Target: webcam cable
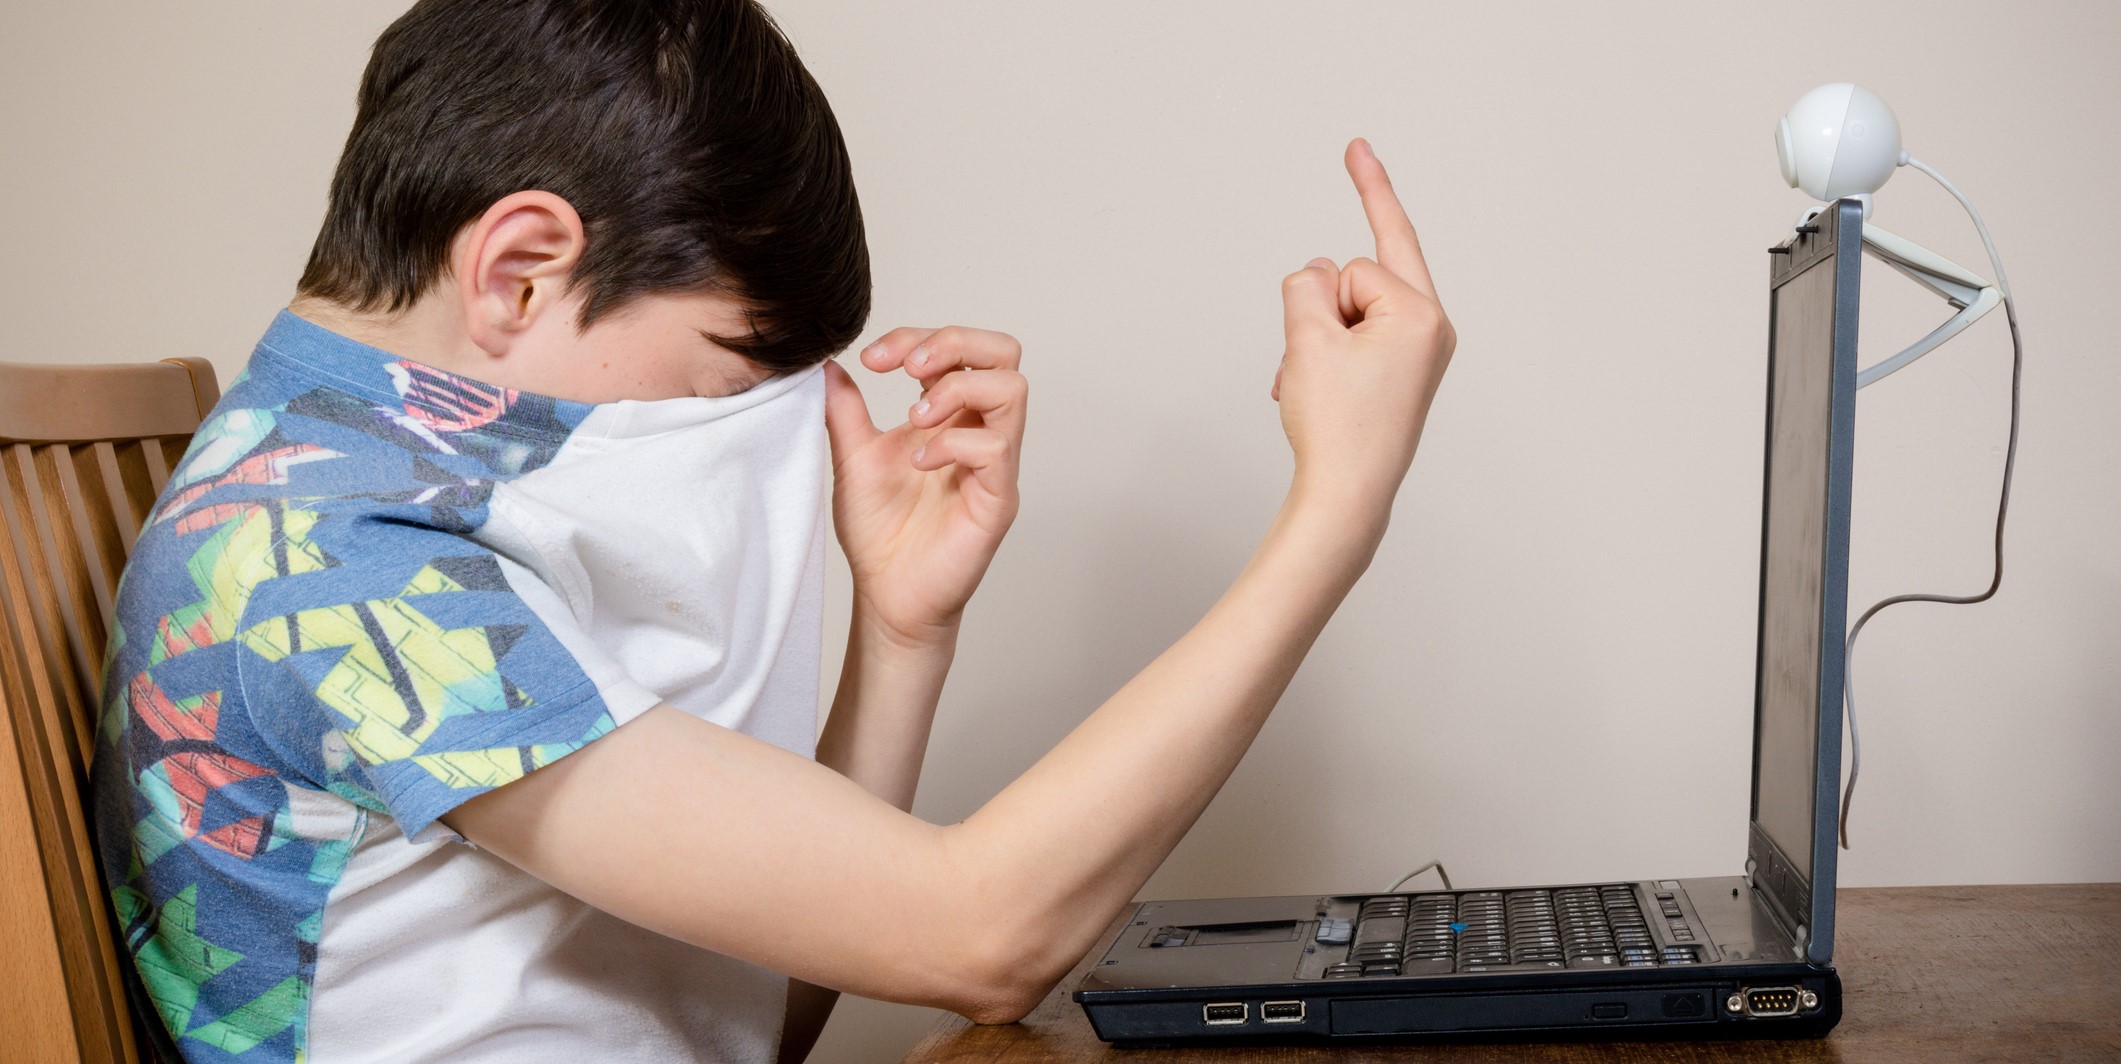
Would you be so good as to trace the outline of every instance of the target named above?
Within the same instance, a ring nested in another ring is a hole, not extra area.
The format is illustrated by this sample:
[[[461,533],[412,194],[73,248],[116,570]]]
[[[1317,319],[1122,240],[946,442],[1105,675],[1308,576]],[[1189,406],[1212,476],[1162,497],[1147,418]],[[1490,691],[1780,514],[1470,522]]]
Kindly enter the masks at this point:
[[[1999,254],[1979,213],[1965,195],[1938,171],[1910,156],[1906,163],[1930,176],[1959,201],[1974,223],[1994,270],[2012,342],[2012,354],[2008,437],[1995,524],[1993,577],[1985,590],[1973,595],[1960,596],[1926,593],[1910,593],[1891,596],[1874,603],[1859,616],[1846,637],[1844,663],[1844,695],[1850,747],[1850,770],[1841,801],[1838,840],[1842,849],[1849,849],[1848,830],[1849,811],[1860,768],[1860,745],[1855,718],[1854,671],[1856,641],[1867,622],[1885,608],[1905,602],[1930,602],[1954,605],[1970,605],[1986,601],[1998,593],[2003,573],[2005,524],[2011,490],[2019,432],[2022,346],[2015,305]]]

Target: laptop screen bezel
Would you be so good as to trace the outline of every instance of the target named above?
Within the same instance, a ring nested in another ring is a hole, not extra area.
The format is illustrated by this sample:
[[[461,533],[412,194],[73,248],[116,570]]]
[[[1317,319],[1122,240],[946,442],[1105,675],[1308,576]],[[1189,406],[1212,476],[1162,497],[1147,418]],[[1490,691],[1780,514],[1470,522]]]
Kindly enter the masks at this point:
[[[1841,756],[1841,717],[1854,428],[1857,328],[1860,286],[1862,207],[1854,198],[1836,202],[1812,220],[1818,232],[1799,233],[1770,256],[1767,431],[1763,460],[1763,503],[1750,820],[1747,871],[1753,884],[1802,943],[1807,959],[1823,965],[1831,960],[1837,852],[1835,848]],[[1764,739],[1763,699],[1768,666],[1769,525],[1773,486],[1777,326],[1784,285],[1818,268],[1834,271],[1831,289],[1831,381],[1829,386],[1822,573],[1820,604],[1813,795],[1810,839],[1775,840],[1761,825],[1761,752]],[[1781,846],[1809,846],[1808,869],[1802,871]]]

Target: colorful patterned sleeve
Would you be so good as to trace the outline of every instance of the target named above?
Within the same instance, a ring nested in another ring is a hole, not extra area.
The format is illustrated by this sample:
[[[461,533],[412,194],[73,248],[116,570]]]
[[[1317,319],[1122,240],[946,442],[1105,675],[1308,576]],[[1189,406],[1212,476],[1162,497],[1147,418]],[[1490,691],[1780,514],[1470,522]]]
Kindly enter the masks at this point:
[[[182,806],[176,829],[206,813],[208,791],[269,775],[340,796],[369,811],[388,813],[415,839],[452,806],[579,748],[655,703],[582,636],[558,594],[480,541],[495,484],[551,461],[572,428],[573,404],[499,391],[468,396],[469,382],[396,368],[395,403],[354,387],[288,386],[265,350],[201,432],[140,537],[120,602],[105,738],[127,743],[149,815]],[[197,764],[185,771],[140,745],[158,742]],[[170,776],[168,802],[154,802],[157,771]],[[256,836],[264,824],[255,820],[227,831]]]
[[[581,748],[656,702],[586,639],[559,595],[483,539],[495,485],[554,461],[588,408],[455,378],[358,345],[283,314],[194,440],[139,535],[118,593],[93,770],[98,855],[122,936],[148,994],[188,1061],[300,1061],[325,904],[377,819],[388,816],[414,840],[446,832],[437,819],[462,802]]]
[[[349,529],[365,558],[363,576],[377,594],[333,594],[315,602],[290,580],[285,599],[269,592],[254,594],[249,622],[238,635],[243,705],[251,726],[284,765],[318,787],[395,818],[406,835],[419,840],[438,817],[468,797],[503,784],[582,746],[655,703],[653,695],[633,688],[604,663],[577,659],[594,648],[567,632],[572,618],[532,606],[539,598],[556,606],[559,598],[534,585],[522,586],[527,572],[456,536],[369,518]],[[294,567],[316,564],[321,554],[314,541],[292,536],[275,553]]]

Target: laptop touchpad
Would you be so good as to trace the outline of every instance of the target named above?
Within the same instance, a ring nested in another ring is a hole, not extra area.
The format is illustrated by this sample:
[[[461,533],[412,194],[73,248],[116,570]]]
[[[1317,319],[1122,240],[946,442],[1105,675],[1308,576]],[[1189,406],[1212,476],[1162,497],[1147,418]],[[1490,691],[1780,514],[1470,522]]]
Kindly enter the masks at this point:
[[[1299,935],[1300,924],[1295,921],[1257,921],[1253,922],[1208,924],[1187,926],[1166,926],[1146,937],[1142,944],[1151,948],[1167,948],[1173,946],[1196,946],[1230,944],[1252,944],[1295,941]]]

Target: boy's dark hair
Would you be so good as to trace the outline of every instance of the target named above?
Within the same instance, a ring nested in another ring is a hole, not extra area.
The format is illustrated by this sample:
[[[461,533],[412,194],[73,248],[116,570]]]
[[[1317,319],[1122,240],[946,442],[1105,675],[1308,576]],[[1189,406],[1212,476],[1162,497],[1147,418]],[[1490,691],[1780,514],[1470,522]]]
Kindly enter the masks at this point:
[[[331,186],[329,208],[298,290],[363,311],[404,309],[445,275],[450,241],[497,200],[530,188],[566,198],[582,218],[587,243],[571,283],[587,286],[578,329],[648,292],[711,290],[731,296],[748,309],[749,335],[707,338],[777,372],[815,364],[850,344],[867,321],[871,292],[866,242],[846,147],[826,98],[771,18],[751,0],[421,0],[378,38],[359,90],[358,113]]]

